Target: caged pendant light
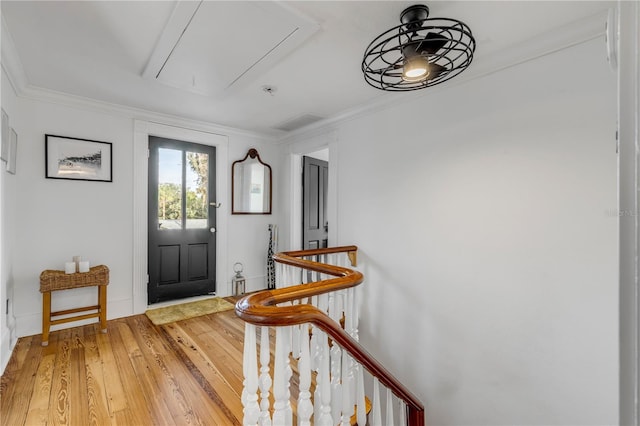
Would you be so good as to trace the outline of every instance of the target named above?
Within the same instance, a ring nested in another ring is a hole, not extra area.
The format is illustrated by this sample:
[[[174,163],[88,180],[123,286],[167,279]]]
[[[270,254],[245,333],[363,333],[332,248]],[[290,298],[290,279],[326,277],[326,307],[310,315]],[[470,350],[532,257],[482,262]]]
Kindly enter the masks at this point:
[[[401,24],[386,31],[373,40],[366,49],[362,62],[362,69],[366,83],[378,89],[388,91],[408,91],[421,89],[441,83],[454,77],[466,69],[471,63],[475,49],[475,40],[469,27],[461,21],[447,18],[429,18],[429,8],[425,5],[413,5],[404,10],[400,15]]]

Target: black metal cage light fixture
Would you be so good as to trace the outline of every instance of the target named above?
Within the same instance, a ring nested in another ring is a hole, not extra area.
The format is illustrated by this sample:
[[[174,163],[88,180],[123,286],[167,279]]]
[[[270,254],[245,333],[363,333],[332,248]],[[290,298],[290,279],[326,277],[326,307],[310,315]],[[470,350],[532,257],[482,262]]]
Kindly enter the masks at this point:
[[[429,18],[429,7],[419,4],[408,7],[400,15],[401,25],[392,28],[380,35],[370,43],[365,52],[362,62],[362,69],[366,83],[378,89],[388,91],[405,91],[416,90],[436,85],[452,78],[466,69],[471,63],[475,49],[475,40],[469,27],[461,21],[447,18]]]

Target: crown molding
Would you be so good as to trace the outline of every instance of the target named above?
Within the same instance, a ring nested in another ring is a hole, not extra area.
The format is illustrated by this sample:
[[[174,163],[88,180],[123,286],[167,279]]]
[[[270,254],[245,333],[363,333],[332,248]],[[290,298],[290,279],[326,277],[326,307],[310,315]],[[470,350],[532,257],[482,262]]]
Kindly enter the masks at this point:
[[[605,55],[605,43],[606,23],[609,15],[607,10],[562,26],[531,39],[513,45],[506,49],[483,56],[476,54],[473,62],[468,70],[445,84],[436,86],[423,90],[405,93],[387,93],[378,100],[353,108],[348,109],[331,117],[324,119],[288,133],[275,142],[284,145],[295,143],[308,138],[313,138],[324,131],[331,131],[337,124],[403,104],[409,101],[426,97],[465,83],[574,46],[602,37],[603,41],[603,55]]]
[[[132,119],[152,122],[216,134],[228,136],[232,135],[259,138],[270,142],[275,140],[275,136],[263,133],[221,125],[215,123],[197,120],[153,111],[94,99],[38,87],[27,85],[18,96],[36,101],[52,103],[69,107],[93,111]]]

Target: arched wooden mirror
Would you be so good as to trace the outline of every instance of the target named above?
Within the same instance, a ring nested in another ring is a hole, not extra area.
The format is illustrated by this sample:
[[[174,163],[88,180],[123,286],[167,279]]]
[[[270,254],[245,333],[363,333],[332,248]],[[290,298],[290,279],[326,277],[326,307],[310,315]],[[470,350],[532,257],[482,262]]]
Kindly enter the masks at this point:
[[[271,167],[262,161],[256,149],[251,148],[242,160],[235,161],[232,165],[232,214],[271,214],[272,210],[272,174]]]

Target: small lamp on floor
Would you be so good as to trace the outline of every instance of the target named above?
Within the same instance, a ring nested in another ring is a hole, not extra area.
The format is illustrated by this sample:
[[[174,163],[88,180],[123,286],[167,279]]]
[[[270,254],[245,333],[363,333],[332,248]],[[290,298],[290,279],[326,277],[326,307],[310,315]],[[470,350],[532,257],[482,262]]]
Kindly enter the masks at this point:
[[[245,294],[245,284],[246,280],[241,274],[243,271],[243,266],[241,262],[236,262],[233,267],[233,269],[236,274],[232,279],[232,287],[234,296],[239,296]]]

